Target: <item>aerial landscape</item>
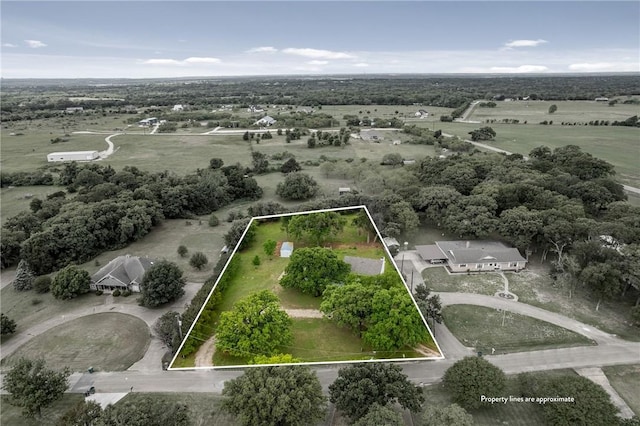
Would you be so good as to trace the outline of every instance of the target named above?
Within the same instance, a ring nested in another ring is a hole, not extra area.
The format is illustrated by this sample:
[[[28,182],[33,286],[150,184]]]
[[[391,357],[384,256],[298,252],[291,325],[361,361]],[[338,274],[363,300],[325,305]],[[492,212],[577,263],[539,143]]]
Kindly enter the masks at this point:
[[[567,425],[640,426],[640,39],[639,2],[242,1],[131,2],[2,1],[1,7],[0,156],[0,314],[0,425]]]

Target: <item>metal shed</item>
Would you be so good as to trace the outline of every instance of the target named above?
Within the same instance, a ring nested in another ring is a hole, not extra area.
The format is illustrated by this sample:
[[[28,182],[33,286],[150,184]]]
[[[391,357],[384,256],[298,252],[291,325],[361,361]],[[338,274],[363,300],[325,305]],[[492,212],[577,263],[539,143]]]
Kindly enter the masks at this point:
[[[292,242],[283,242],[280,251],[280,257],[289,258],[291,255],[294,247]]]

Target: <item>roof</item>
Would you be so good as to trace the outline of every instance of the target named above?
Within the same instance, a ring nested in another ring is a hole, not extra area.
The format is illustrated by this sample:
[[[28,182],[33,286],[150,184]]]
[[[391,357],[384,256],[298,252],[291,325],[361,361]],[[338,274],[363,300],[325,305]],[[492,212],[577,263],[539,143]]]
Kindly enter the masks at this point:
[[[427,260],[446,259],[447,257],[437,245],[416,245],[415,248],[418,253],[423,260]]]
[[[54,152],[47,154],[50,155],[78,155],[76,154],[83,155],[87,155],[91,154],[98,153],[98,151],[70,151],[68,152]]]
[[[477,241],[444,241],[436,242],[437,246],[447,257],[450,262],[455,264],[468,263],[480,263],[489,261],[498,262],[513,262],[526,261],[516,248],[509,247],[499,242],[495,241],[475,240]]]
[[[111,261],[92,276],[92,281],[98,282],[109,276],[127,285],[133,282],[141,283],[144,273],[153,265],[153,261],[147,258],[127,255],[119,256]]]
[[[391,237],[384,237],[383,240],[384,244],[388,247],[392,247],[395,246],[399,247],[400,245],[399,243],[395,238]]]
[[[384,258],[375,259],[356,257],[348,256],[344,256],[344,262],[348,263],[351,267],[351,272],[362,275],[378,275],[384,272]]]
[[[281,248],[281,250],[293,250],[294,246],[292,242],[283,242]]]
[[[257,123],[262,123],[260,122],[272,124],[276,122],[276,121],[273,117],[269,116],[265,116],[255,122]]]

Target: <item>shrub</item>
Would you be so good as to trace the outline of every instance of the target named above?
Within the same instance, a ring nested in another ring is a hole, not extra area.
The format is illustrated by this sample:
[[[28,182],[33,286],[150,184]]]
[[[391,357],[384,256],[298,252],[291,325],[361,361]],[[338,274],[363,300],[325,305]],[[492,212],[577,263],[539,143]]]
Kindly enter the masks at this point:
[[[31,304],[34,305],[34,306],[39,304],[42,303],[42,300],[37,298],[34,298],[31,300]]]
[[[256,265],[256,267],[260,265],[261,261],[260,262],[260,258],[257,254],[253,259],[252,262],[255,267]]]
[[[205,254],[201,252],[197,252],[192,255],[192,256],[189,262],[190,265],[196,269],[201,270],[208,262],[208,260]]]
[[[95,294],[98,296],[104,295],[102,294],[104,293],[103,290],[96,290]]]
[[[112,296],[117,297],[119,297],[121,295],[121,291],[118,289],[117,289],[112,292]]]
[[[124,297],[129,297],[132,293],[132,291],[128,289],[123,291],[122,290],[121,296]]]
[[[187,255],[188,251],[187,247],[183,245],[180,245],[177,250],[177,252],[180,256],[184,258]]]
[[[210,227],[214,227],[219,225],[219,219],[213,214],[211,214],[210,218],[209,216],[208,224]]]
[[[50,277],[46,276],[41,276],[39,277],[38,277],[34,280],[33,285],[34,290],[38,293],[45,293],[49,291],[50,290],[50,286],[52,281]]]

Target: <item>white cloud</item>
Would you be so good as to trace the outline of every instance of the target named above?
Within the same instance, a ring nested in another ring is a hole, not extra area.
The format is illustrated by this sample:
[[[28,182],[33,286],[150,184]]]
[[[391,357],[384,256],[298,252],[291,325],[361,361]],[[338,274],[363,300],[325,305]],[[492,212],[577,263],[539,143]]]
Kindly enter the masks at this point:
[[[308,62],[307,63],[307,64],[312,65],[326,65],[330,62],[327,61],[321,60],[312,60]]]
[[[509,48],[522,47],[535,47],[541,44],[547,43],[547,41],[542,39],[532,40],[523,39],[521,40],[516,40],[505,43],[505,47]]]
[[[3,42],[2,47],[13,48],[17,47],[17,46],[11,43],[4,43]]]
[[[179,65],[182,63],[181,62],[174,59],[150,59],[143,62],[144,64],[155,65]]]
[[[270,46],[262,46],[264,47],[260,47],[252,48],[246,51],[248,53],[274,53],[278,51],[279,50],[274,47]]]
[[[33,48],[40,48],[45,47],[48,45],[38,40],[24,40],[28,47]]]
[[[343,52],[339,52],[326,50],[307,48],[287,48],[282,50],[284,53],[301,56],[317,59],[351,59],[355,56]]]
[[[370,65],[366,63],[357,63],[352,65],[355,67],[367,67]]]
[[[184,62],[190,64],[203,64],[220,63],[220,59],[211,57],[190,57],[186,59],[185,58]]]
[[[489,71],[496,73],[537,73],[544,72],[548,71],[548,67],[544,66],[534,65],[523,65],[515,67],[491,67]]]
[[[634,72],[640,71],[640,66],[638,63],[628,62],[594,62],[588,63],[574,63],[569,65],[568,69],[572,71],[581,72]]]

